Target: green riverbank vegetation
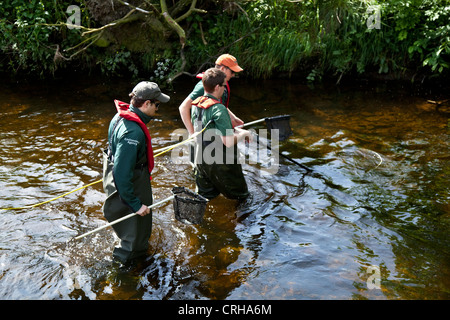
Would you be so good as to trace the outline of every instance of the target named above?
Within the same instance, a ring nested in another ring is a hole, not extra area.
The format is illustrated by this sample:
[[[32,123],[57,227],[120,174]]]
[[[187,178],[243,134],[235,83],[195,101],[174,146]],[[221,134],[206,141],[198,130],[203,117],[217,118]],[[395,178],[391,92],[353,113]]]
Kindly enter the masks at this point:
[[[231,52],[245,69],[244,76],[250,78],[301,77],[310,82],[320,82],[324,77],[333,78],[338,84],[342,78],[354,76],[417,81],[434,78],[448,79],[450,71],[450,0],[360,0],[277,0],[205,1],[199,0],[131,0],[127,2],[119,0],[63,0],[9,0],[0,2],[0,70],[16,77],[25,75],[47,78],[70,72],[97,73],[108,76],[137,77],[169,82],[184,74],[193,75],[211,66],[219,54]]]

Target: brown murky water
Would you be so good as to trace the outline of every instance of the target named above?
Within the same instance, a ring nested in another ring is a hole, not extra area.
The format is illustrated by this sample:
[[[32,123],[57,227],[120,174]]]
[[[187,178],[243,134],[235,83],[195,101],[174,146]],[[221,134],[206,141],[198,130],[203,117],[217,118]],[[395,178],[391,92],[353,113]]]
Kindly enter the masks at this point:
[[[264,163],[243,164],[252,197],[242,205],[221,197],[209,202],[203,225],[185,225],[174,219],[172,204],[168,203],[154,210],[154,225],[148,259],[130,267],[120,267],[111,262],[112,248],[117,241],[110,227],[76,242],[65,243],[73,237],[105,224],[101,211],[104,195],[100,183],[31,209],[0,211],[0,299],[407,299],[448,299],[450,295],[449,187],[450,157],[448,108],[437,109],[423,97],[411,95],[404,90],[387,87],[310,88],[290,81],[247,82],[233,78],[231,109],[246,121],[283,114],[292,114],[291,125],[294,135],[279,145],[283,153],[313,169],[312,174],[283,158],[277,175],[263,174]],[[134,83],[67,82],[19,86],[5,83],[0,90],[0,208],[27,206],[41,202],[101,179],[101,149],[105,146],[107,127],[115,112],[113,99],[128,100],[127,95]],[[193,87],[194,81],[174,84],[171,103],[160,107],[160,117],[149,125],[155,149],[172,144],[174,130],[183,128],[178,112],[178,105]],[[189,164],[175,164],[169,153],[156,158],[153,183],[155,201],[168,197],[174,185],[196,188]]]

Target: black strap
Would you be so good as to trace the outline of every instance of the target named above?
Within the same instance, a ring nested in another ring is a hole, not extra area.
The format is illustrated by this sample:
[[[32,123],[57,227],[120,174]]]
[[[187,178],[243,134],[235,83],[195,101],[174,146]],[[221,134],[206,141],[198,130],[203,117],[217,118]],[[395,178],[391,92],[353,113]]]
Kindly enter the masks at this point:
[[[112,143],[111,140],[114,133],[116,129],[116,128],[120,122],[124,120],[125,119],[119,116],[117,117],[120,118],[116,121],[111,132],[111,134],[109,138],[107,150],[107,154],[109,159],[113,162],[113,156],[111,147]]]

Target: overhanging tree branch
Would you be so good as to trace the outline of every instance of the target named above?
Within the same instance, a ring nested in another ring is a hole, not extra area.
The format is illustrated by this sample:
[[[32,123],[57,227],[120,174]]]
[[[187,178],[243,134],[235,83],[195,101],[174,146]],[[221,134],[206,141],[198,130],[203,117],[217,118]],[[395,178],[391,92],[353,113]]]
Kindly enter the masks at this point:
[[[62,50],[62,52],[77,51],[68,57],[64,57],[61,53],[59,46],[56,49],[54,61],[56,62],[61,60],[68,61],[94,44],[103,36],[106,30],[111,28],[138,20],[142,20],[146,21],[146,16],[152,15],[160,20],[164,19],[170,29],[176,32],[180,42],[180,57],[182,64],[177,75],[173,78],[185,73],[186,60],[184,56],[184,49],[186,42],[186,32],[179,23],[186,19],[194,13],[207,13],[207,11],[196,8],[197,0],[185,0],[173,6],[174,11],[170,11],[165,0],[159,0],[159,7],[156,0],[143,0],[142,4],[138,6],[133,5],[126,1],[120,0],[114,0],[119,3],[132,9],[123,17],[98,28],[90,28],[81,26],[73,26],[82,31],[81,35],[84,39],[76,45],[68,49]],[[187,11],[179,16],[175,17],[179,13],[187,7]],[[62,26],[69,24],[60,23],[53,26]],[[111,4],[115,3],[111,0]],[[173,17],[170,12],[175,16]]]
[[[174,20],[168,12],[167,6],[165,0],[160,0],[161,9],[161,13],[164,18],[171,28],[178,34],[182,48],[184,48],[185,44],[186,36],[184,29]]]
[[[189,16],[194,12],[206,13],[206,11],[204,10],[198,9],[195,7],[197,2],[197,0],[192,0],[191,5],[187,12],[179,17],[175,19],[173,19],[171,15],[169,13],[167,7],[166,0],[160,0],[160,4],[162,13],[161,13],[164,18],[171,28],[178,34],[182,48],[183,49],[185,45],[186,39],[186,35],[184,29],[177,23],[185,19]]]
[[[132,10],[131,10],[123,17],[122,18],[112,22],[99,28],[89,30],[82,33],[82,37],[83,36],[90,33],[102,31],[107,28],[130,22],[137,20],[141,18],[139,15],[136,15],[132,16],[133,13],[137,11],[137,10],[133,8]]]
[[[207,13],[207,11],[200,9],[199,9],[195,7],[197,2],[197,0],[192,0],[192,1],[191,5],[189,9],[186,13],[175,19],[175,20],[177,23],[185,19],[190,16],[193,12],[206,13]]]

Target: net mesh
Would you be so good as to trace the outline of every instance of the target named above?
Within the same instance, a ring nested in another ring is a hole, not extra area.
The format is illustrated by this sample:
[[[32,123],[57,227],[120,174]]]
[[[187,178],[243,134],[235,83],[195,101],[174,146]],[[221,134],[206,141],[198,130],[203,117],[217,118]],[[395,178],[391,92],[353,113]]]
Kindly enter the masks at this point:
[[[183,222],[187,221],[194,224],[200,224],[203,220],[203,218],[208,200],[200,195],[193,192],[183,187],[175,187],[171,190],[174,195],[173,205],[174,207],[175,216],[177,220]]]
[[[279,130],[279,140],[282,141],[286,140],[289,136],[293,134],[292,130],[290,126],[290,115],[282,115],[280,116],[265,118],[266,123],[267,127],[269,130],[274,129]]]

